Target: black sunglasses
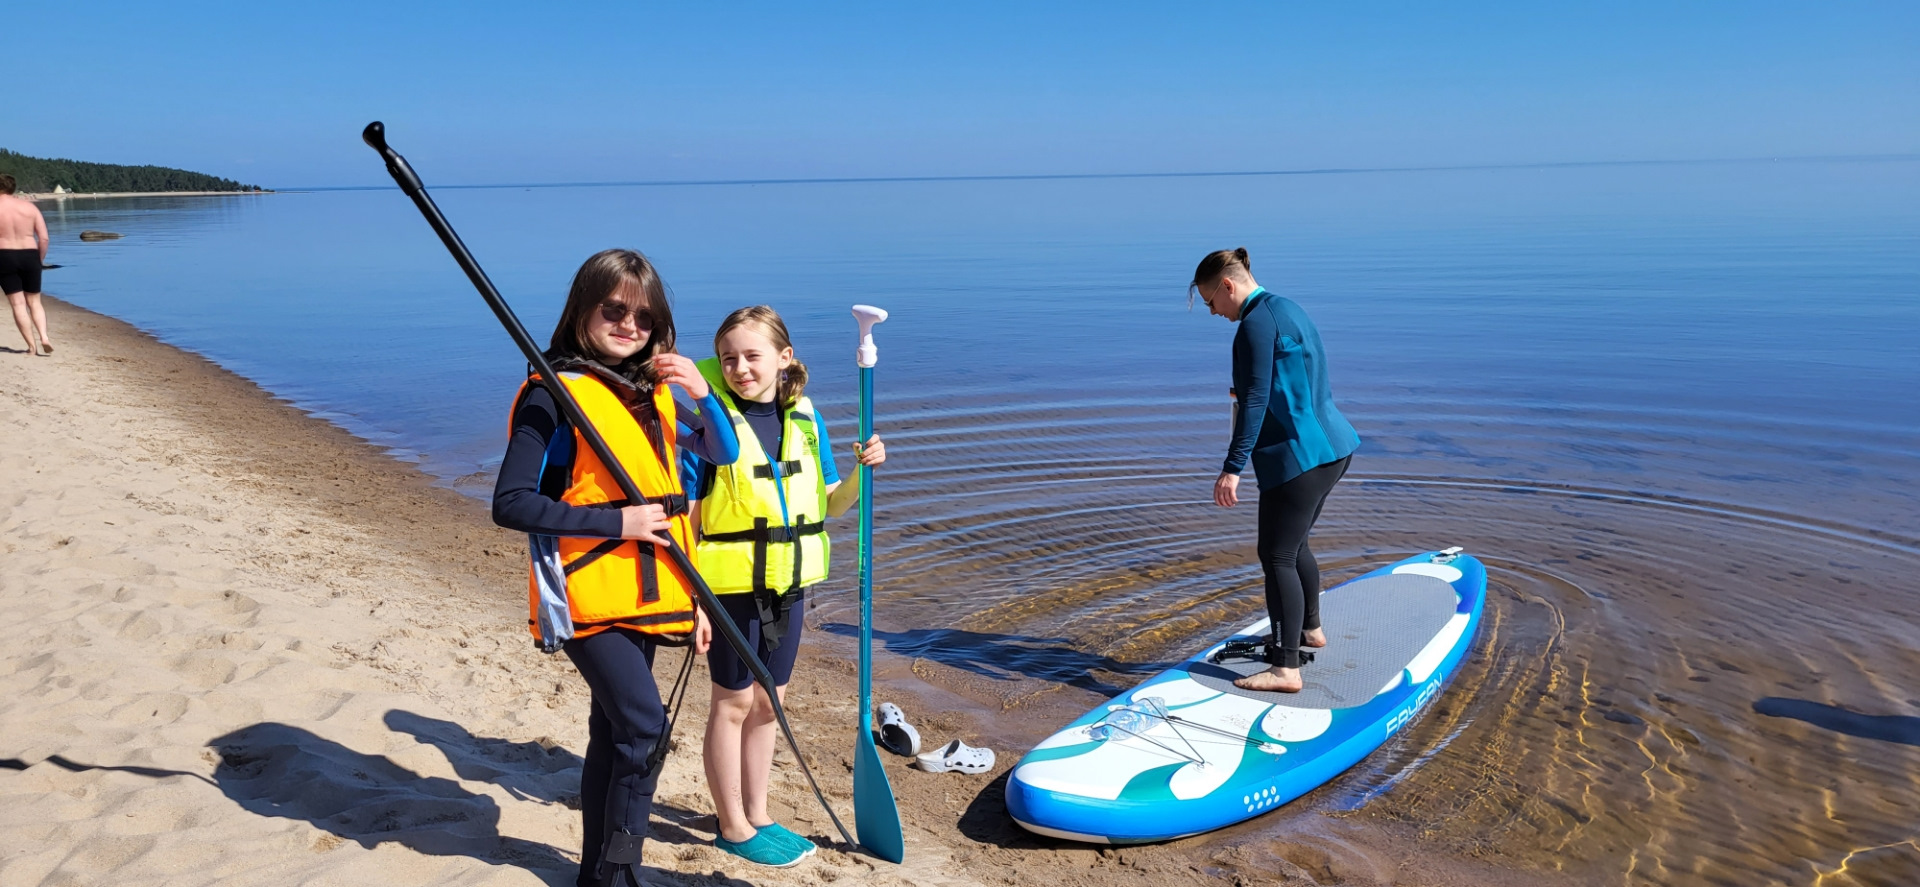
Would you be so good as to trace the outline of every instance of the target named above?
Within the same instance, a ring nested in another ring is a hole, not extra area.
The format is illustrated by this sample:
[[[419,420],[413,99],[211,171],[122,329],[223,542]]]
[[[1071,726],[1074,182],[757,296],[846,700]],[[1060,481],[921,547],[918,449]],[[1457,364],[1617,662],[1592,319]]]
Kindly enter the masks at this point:
[[[609,300],[598,305],[598,311],[601,318],[608,323],[618,326],[628,317],[632,315],[636,327],[643,331],[652,331],[654,324],[654,318],[649,309],[642,307],[630,307],[621,302]]]

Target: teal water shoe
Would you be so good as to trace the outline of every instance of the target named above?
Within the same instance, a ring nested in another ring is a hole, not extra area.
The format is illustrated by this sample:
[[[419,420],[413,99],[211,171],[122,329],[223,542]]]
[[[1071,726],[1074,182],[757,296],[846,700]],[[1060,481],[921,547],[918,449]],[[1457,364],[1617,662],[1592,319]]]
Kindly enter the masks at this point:
[[[802,852],[802,857],[812,856],[817,852],[818,846],[810,839],[787,828],[777,821],[759,830],[763,833],[771,833],[783,841],[799,848]]]
[[[759,829],[749,840],[736,843],[717,835],[714,840],[714,846],[726,852],[760,865],[776,868],[783,868],[796,865],[806,857],[807,851],[785,840],[771,828]]]

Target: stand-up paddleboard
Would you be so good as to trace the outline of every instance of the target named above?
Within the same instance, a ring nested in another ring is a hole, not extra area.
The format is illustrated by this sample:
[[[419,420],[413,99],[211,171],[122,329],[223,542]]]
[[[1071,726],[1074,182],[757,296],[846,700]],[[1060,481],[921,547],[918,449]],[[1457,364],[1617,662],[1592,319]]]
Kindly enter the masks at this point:
[[[1256,816],[1304,794],[1357,763],[1419,715],[1438,696],[1472,644],[1483,612],[1487,574],[1479,560],[1451,548],[1391,564],[1323,592],[1320,611],[1328,643],[1303,670],[1305,689],[1295,694],[1242,690],[1231,681],[1267,669],[1265,661],[1213,657],[1231,641],[1265,641],[1269,622],[1261,620],[1088,713],[1035,747],[1012,772],[1005,792],[1009,811],[1018,824],[1038,834],[1089,842],[1116,844],[1159,841],[1205,832]]]

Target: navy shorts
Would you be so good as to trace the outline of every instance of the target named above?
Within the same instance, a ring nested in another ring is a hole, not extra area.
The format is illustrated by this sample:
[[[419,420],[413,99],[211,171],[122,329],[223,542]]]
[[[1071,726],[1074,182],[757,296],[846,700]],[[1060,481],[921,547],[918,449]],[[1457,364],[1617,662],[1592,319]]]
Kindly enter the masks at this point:
[[[720,594],[718,599],[745,636],[748,643],[768,669],[777,687],[790,683],[804,624],[804,588],[784,595],[791,603],[787,629],[777,648],[770,650],[762,630],[761,617],[753,593]],[[716,630],[707,658],[712,683],[730,690],[744,690],[755,682],[747,665]]]

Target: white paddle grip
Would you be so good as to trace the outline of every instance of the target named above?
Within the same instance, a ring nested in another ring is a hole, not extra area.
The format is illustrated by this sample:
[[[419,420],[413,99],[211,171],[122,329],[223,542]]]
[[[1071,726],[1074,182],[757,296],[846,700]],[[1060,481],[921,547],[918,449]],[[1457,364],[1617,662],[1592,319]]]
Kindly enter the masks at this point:
[[[851,312],[860,326],[860,342],[857,352],[857,364],[864,368],[871,368],[877,364],[877,349],[871,332],[874,325],[887,320],[888,312],[883,309],[866,305],[854,305]]]

